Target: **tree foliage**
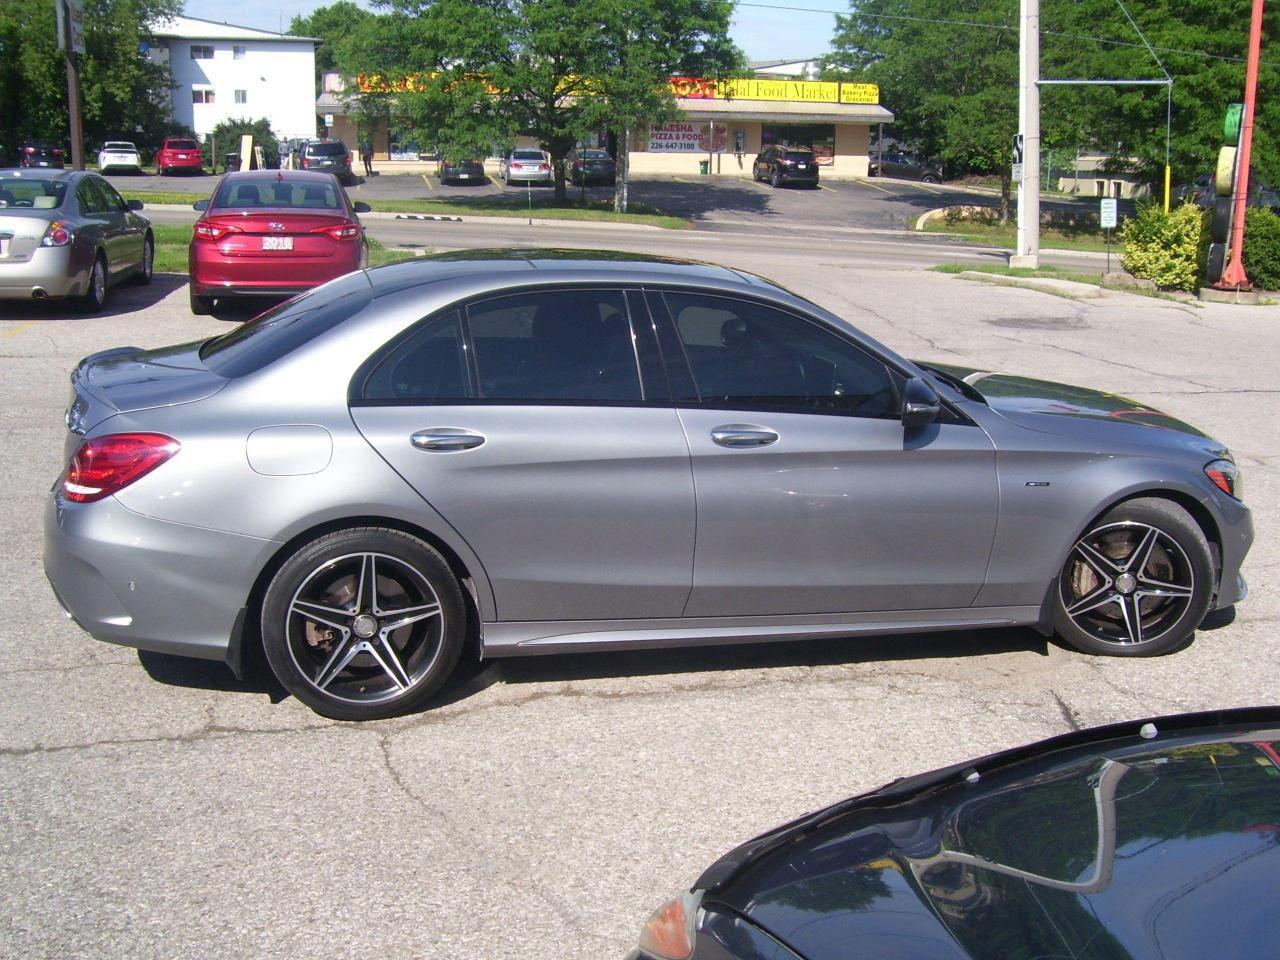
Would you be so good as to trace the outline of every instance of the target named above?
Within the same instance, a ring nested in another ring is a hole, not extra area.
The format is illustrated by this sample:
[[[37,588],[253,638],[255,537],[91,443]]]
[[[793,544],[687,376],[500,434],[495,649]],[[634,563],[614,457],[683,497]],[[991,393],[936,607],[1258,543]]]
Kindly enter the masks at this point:
[[[295,16],[291,21],[288,32],[293,35],[317,38],[324,42],[316,47],[315,58],[317,90],[323,74],[329,72],[341,72],[343,64],[350,58],[349,46],[352,39],[364,33],[369,22],[375,18],[374,14],[349,0],[339,1],[317,9],[307,16]]]
[[[243,135],[252,135],[254,147],[262,147],[265,168],[274,168],[279,166],[279,155],[278,140],[267,119],[232,118],[223,121],[216,125],[204,139],[202,146],[202,161],[211,172],[223,165],[227,153],[238,154]]]
[[[85,0],[85,54],[79,58],[83,125],[87,152],[103,141],[114,139],[134,140],[143,149],[154,147],[165,134],[187,132],[172,125],[167,104],[169,76],[166,66],[151,61],[142,48],[149,36],[148,24],[181,13],[182,0]],[[26,138],[44,138],[65,144],[69,139],[67,86],[64,59],[57,46],[54,4],[45,0],[0,0],[0,104],[0,141],[11,147]]]
[[[997,173],[1008,169],[1011,137],[1017,130],[1018,33],[1016,5],[1000,0],[853,0],[849,15],[839,17],[827,65],[829,73],[879,82],[884,103],[895,112],[894,136],[943,161],[951,172]],[[1170,157],[1177,180],[1188,180],[1211,167],[1222,137],[1222,120],[1228,103],[1242,99],[1251,0],[1151,0],[1128,8],[1174,80]],[[1166,95],[1162,86],[1041,87],[1042,148],[1097,150],[1117,158],[1132,157],[1154,184],[1162,182],[1166,140]],[[1061,79],[1161,79],[1161,69],[1114,0],[1042,0],[1041,77]],[[1259,111],[1255,135],[1255,169],[1274,183],[1280,176],[1280,53],[1261,68],[1258,93]],[[1266,14],[1263,38],[1280,36],[1280,13],[1273,4]]]
[[[392,50],[379,43],[352,50],[352,64],[391,79],[415,74],[410,88],[394,91],[395,111],[418,127],[437,131],[440,147],[456,154],[482,154],[511,143],[517,135],[534,136],[553,157],[557,199],[564,197],[563,160],[576,143],[594,133],[667,118],[674,113],[674,101],[662,81],[672,73],[691,71],[718,76],[740,63],[740,55],[727,36],[731,6],[716,0],[381,0],[393,25],[399,22],[398,43]],[[390,30],[371,31],[373,40]]]

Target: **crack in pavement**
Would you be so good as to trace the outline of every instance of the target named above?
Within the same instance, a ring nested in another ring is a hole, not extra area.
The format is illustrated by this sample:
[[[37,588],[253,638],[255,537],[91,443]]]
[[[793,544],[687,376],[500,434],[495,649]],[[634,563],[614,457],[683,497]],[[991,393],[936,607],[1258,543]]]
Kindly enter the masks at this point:
[[[1084,726],[1081,721],[1077,712],[1071,707],[1066,702],[1055,689],[1048,691],[1056,702],[1063,717],[1072,731],[1079,731]]]
[[[118,746],[134,746],[152,744],[180,744],[195,743],[207,740],[229,739],[234,736],[275,736],[285,734],[303,733],[350,726],[339,722],[307,724],[299,726],[262,730],[208,722],[199,729],[189,733],[164,736],[107,739],[89,742],[49,746],[19,747],[0,747],[0,757],[23,757]],[[211,712],[212,708],[207,706],[206,711]]]
[[[1091,355],[1086,352],[1042,341],[1029,341],[1011,336],[996,334],[997,338],[1029,347],[1045,347],[1067,353],[1080,358],[1096,363],[1102,363],[1161,379],[1171,379],[1170,375],[1148,370],[1141,367]],[[1220,389],[1210,384],[1206,384],[1189,378],[1184,375],[1177,378],[1212,391]]]

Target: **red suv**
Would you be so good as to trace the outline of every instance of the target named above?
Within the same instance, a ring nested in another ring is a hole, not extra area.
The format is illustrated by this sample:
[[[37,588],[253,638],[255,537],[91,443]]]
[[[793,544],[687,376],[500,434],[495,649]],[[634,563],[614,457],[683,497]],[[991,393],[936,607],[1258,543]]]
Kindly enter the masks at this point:
[[[163,176],[176,171],[202,173],[202,163],[200,147],[194,139],[186,138],[166,138],[156,156],[157,175]]]
[[[333,174],[270,170],[234,172],[223,176],[211,200],[201,200],[193,206],[203,214],[196,222],[189,248],[190,303],[193,314],[209,315],[217,299],[242,295],[293,295],[365,266],[367,259],[365,236],[357,215],[370,209],[363,203],[352,204]]]

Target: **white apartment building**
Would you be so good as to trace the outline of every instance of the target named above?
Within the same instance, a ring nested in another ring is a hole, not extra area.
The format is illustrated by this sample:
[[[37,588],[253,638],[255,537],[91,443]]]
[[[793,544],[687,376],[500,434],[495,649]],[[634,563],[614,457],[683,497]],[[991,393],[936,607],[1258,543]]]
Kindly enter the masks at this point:
[[[168,63],[174,85],[170,93],[172,118],[204,136],[223,120],[268,118],[274,133],[282,139],[316,136],[315,47],[319,40],[181,16],[156,24],[152,32],[155,42],[149,52],[155,62]]]

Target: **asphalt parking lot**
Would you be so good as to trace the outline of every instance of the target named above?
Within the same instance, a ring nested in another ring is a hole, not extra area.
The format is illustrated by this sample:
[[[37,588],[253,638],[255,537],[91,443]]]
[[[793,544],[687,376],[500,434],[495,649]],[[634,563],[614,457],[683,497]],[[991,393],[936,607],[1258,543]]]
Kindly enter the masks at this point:
[[[1024,630],[501,661],[479,667],[420,715],[360,726],[322,721],[261,676],[240,683],[218,665],[147,655],[93,641],[61,616],[41,572],[40,518],[49,488],[61,469],[66,374],[81,355],[120,344],[155,346],[208,336],[228,323],[189,315],[184,280],[161,275],[149,288],[121,287],[103,315],[79,318],[56,306],[0,306],[0,420],[12,451],[0,467],[6,524],[0,536],[13,593],[0,635],[0,883],[0,957],[119,958],[592,958],[624,956],[647,914],[731,845],[823,804],[902,776],[1084,725],[1164,713],[1276,701],[1280,576],[1280,400],[1272,359],[1280,354],[1280,307],[1196,306],[1117,293],[1081,301],[929,273],[867,269],[848,250],[772,250],[743,244],[722,259],[766,274],[843,315],[909,356],[1012,370],[1126,394],[1189,420],[1230,445],[1241,462],[1259,536],[1245,568],[1253,593],[1234,619],[1169,657],[1134,661],[1088,658]],[[620,248],[670,251],[671,234],[610,233]],[[550,229],[537,235],[550,246],[562,238]]]

